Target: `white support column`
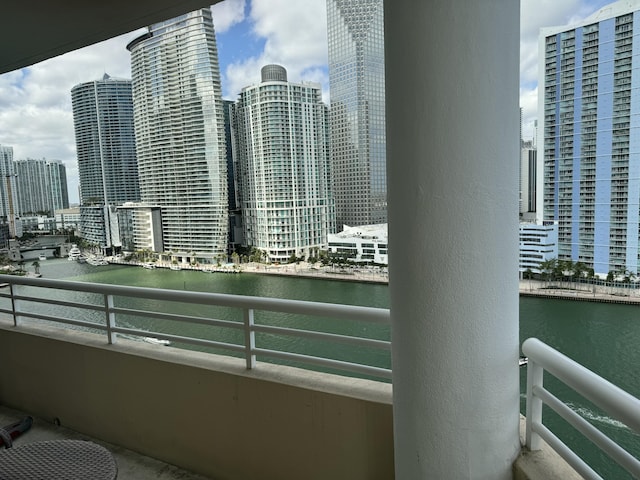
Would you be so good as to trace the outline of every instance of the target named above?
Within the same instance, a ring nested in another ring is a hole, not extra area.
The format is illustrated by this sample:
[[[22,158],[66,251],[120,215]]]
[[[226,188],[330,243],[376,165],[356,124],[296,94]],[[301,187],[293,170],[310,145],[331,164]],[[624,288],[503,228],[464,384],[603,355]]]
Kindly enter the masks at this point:
[[[392,322],[396,480],[433,479],[511,479],[511,466],[519,451],[518,288],[519,40],[519,2],[510,0],[469,1],[465,0],[393,0],[385,2],[385,40],[391,308]]]

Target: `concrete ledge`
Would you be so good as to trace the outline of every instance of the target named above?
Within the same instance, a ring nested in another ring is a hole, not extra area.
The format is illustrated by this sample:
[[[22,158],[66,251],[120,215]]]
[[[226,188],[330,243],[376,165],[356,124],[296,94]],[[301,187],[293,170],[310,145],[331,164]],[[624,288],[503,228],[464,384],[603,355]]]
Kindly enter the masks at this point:
[[[521,443],[523,446],[520,454],[514,463],[513,468],[513,480],[550,480],[554,479],[563,480],[582,480],[583,478],[558,454],[546,443],[542,441],[542,449],[537,451],[529,451],[524,446],[525,442],[524,438],[525,432],[525,418],[521,416],[520,421]]]
[[[367,380],[353,379],[262,363],[254,371],[246,371],[243,360],[124,340],[110,346],[103,335],[34,326],[15,327],[0,321],[0,361],[4,367],[0,376],[0,403],[46,419],[56,419],[64,426],[93,437],[213,478],[238,480],[262,478],[295,479],[390,479],[394,477],[392,401],[391,385]]]

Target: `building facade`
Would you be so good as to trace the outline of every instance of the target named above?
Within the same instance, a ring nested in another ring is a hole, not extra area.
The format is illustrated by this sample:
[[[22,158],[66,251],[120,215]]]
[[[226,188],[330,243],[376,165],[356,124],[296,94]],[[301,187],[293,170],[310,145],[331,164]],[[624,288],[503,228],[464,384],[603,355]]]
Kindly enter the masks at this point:
[[[18,209],[21,215],[54,215],[55,210],[69,208],[68,192],[66,170],[64,163],[58,160],[32,159],[15,160],[15,165],[18,201]]]
[[[540,266],[542,262],[557,258],[557,225],[541,225],[533,223],[523,223],[519,224],[519,270],[521,273],[529,271],[533,273],[541,273]]]
[[[127,46],[131,56],[136,138],[142,202],[160,206],[162,211],[164,248],[184,257],[195,258],[201,263],[213,263],[227,258],[228,220],[227,170],[223,106],[215,34],[210,9],[202,9],[150,26],[149,32],[134,40]]]
[[[0,183],[0,222],[9,226],[9,236],[12,238],[22,236],[22,230],[19,216],[15,163],[13,160],[13,147],[0,145],[0,175],[3,179]]]
[[[534,221],[536,209],[536,181],[537,159],[537,150],[530,140],[526,142],[522,142],[521,151],[519,177],[519,207],[520,219],[526,221]]]
[[[331,256],[335,258],[345,259],[357,263],[373,263],[381,265],[388,265],[388,225],[386,224],[353,227],[345,226],[343,231],[336,234],[330,234],[328,238],[328,251]]]
[[[322,103],[320,84],[288,82],[286,70],[278,65],[267,65],[262,68],[262,80],[260,84],[243,89],[234,109],[234,154],[238,185],[238,196],[243,214],[244,244],[263,250],[271,261],[286,261],[293,256],[306,258],[327,247],[327,235],[335,230],[335,212],[330,183],[327,106]]]
[[[622,1],[609,5],[576,26],[541,29],[540,41],[541,75],[539,82],[539,111],[543,112],[542,121],[543,142],[539,145],[538,157],[543,163],[539,184],[543,185],[542,205],[539,209],[545,222],[558,222],[558,258],[583,262],[599,274],[624,271],[637,272],[639,267],[640,207],[640,125],[636,120],[640,112],[640,78],[635,75],[640,67],[640,15],[638,3]]]
[[[160,253],[164,251],[164,247],[162,239],[162,219],[160,207],[130,202],[118,207],[117,212],[118,222],[123,251],[132,252],[140,250],[148,250],[153,252]]]
[[[330,118],[332,181],[336,205],[337,225],[358,225],[387,223],[386,133],[385,128],[385,85],[383,0],[327,0],[327,20],[330,88]]]
[[[112,235],[114,220],[111,216],[116,206],[128,201],[137,201],[140,197],[133,118],[132,86],[130,80],[116,79],[106,74],[102,79],[77,85],[72,88],[71,92],[80,186],[81,228],[83,238],[88,242],[100,247],[107,253],[120,246],[116,235]]]

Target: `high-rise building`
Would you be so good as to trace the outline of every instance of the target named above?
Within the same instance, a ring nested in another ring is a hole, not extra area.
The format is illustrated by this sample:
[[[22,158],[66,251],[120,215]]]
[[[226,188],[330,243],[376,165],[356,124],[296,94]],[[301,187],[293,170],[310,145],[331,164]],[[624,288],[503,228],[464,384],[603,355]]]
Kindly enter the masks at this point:
[[[540,50],[539,108],[543,141],[539,143],[538,159],[543,163],[538,184],[545,186],[538,211],[545,223],[558,222],[558,258],[583,262],[601,275],[609,272],[638,271],[640,250],[640,124],[636,121],[640,113],[640,78],[635,74],[640,68],[640,14],[638,2],[619,1],[604,8],[577,25],[541,29]]]
[[[66,169],[64,163],[58,160],[32,159],[15,160],[15,166],[18,202],[18,210],[21,216],[27,215],[46,214],[53,217],[56,210],[69,208]]]
[[[80,186],[81,220],[81,232],[86,241],[100,247],[106,252],[119,245],[119,239],[111,233],[118,230],[113,215],[116,206],[128,201],[136,201],[140,198],[133,119],[132,89],[130,80],[117,79],[105,74],[103,79],[84,83],[74,86],[71,91]]]
[[[531,140],[521,143],[521,152],[519,174],[519,211],[521,220],[531,221],[535,221],[536,203],[536,181],[537,159],[537,151]]]
[[[382,0],[327,0],[328,51],[329,55],[331,156],[333,190],[336,204],[337,226],[379,224],[387,223],[386,154],[385,109],[384,30]]]
[[[327,236],[335,229],[335,211],[330,185],[328,139],[328,107],[323,104],[320,85],[313,83],[289,83],[285,69],[278,65],[266,65],[261,69],[262,79],[260,84],[243,88],[234,110],[234,154],[237,172],[238,196],[243,214],[244,236],[245,243],[266,253],[271,261],[287,261],[291,256],[302,257],[315,256],[318,250],[327,248]]]
[[[17,195],[15,164],[13,160],[13,147],[0,145],[0,174],[1,178],[0,185],[0,222],[9,226],[9,236],[13,238],[22,236],[22,230],[19,218]]]
[[[132,41],[127,47],[131,54],[135,126],[142,202],[160,206],[162,213],[164,248],[179,257],[202,263],[216,262],[227,257],[228,222],[227,171],[223,106],[214,27],[210,9],[202,9],[150,26],[147,33]]]

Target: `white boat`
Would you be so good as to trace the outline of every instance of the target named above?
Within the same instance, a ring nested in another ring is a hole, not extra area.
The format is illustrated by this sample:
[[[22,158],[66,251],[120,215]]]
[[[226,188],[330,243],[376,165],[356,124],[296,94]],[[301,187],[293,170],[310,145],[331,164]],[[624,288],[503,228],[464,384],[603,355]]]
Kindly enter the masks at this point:
[[[159,339],[155,337],[142,337],[145,342],[158,345],[168,346],[172,343],[168,340],[162,339]]]
[[[181,270],[181,267],[180,266],[176,264],[172,264],[170,267],[171,270],[175,270],[176,271]]]
[[[38,259],[40,260],[38,261],[43,261],[47,259],[47,258],[45,254],[40,254]]]
[[[146,269],[154,269],[156,268],[154,264],[152,263],[146,263],[142,264],[142,267]]]
[[[519,365],[520,367],[524,366],[528,364],[528,357],[524,356],[520,356],[519,359]]]
[[[77,246],[76,244],[72,244],[72,246],[69,252],[68,258],[71,262],[71,260],[77,260],[81,255],[81,251]]]
[[[96,257],[88,257],[85,261],[91,265],[96,266],[108,265],[108,262],[102,258]]]

